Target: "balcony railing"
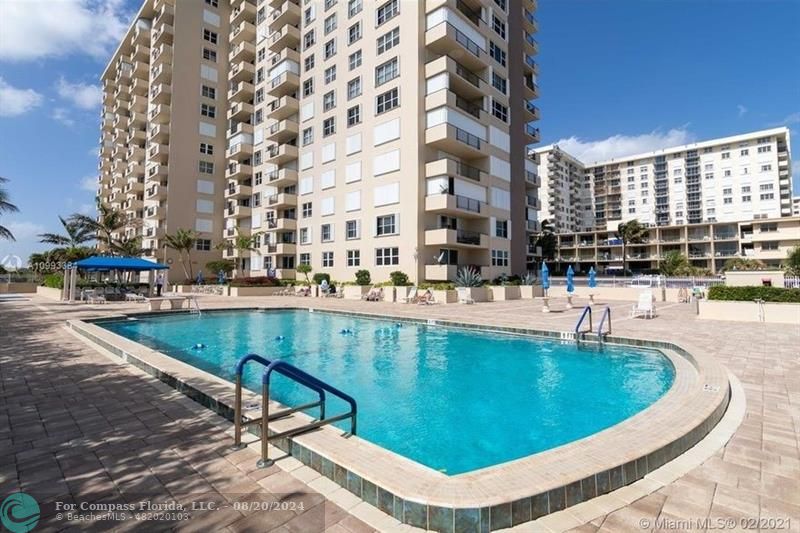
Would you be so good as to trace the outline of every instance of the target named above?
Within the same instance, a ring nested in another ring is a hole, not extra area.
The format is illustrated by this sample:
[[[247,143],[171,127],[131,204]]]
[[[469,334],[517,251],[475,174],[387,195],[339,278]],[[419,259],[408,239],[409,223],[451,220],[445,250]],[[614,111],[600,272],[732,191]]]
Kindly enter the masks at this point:
[[[456,135],[456,139],[461,142],[473,147],[477,149],[481,149],[481,139],[474,135],[451,124],[451,126],[455,129]]]
[[[480,105],[470,102],[460,96],[455,95],[455,99],[456,107],[466,112],[475,117],[481,119],[480,114],[483,109]]]
[[[460,229],[456,231],[456,242],[463,244],[476,245],[480,245],[481,239],[481,234],[478,232],[467,230]]]
[[[477,200],[467,197],[460,195],[455,195],[457,208],[478,213],[480,213],[481,209],[481,203]]]
[[[461,77],[476,87],[480,88],[480,84],[481,78],[476,74],[457,62],[455,62],[455,72]]]

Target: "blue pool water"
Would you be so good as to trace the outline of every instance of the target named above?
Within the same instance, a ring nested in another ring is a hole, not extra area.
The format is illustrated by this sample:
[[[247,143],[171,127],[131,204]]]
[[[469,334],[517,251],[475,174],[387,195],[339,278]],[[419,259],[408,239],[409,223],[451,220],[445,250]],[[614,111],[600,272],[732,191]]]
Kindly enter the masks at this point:
[[[358,436],[446,474],[457,474],[516,459],[579,439],[609,427],[646,408],[664,394],[673,383],[674,369],[668,359],[657,351],[618,346],[587,347],[555,340],[362,318],[329,313],[288,310],[205,313],[201,317],[185,315],[99,323],[102,327],[231,381],[235,362],[240,356],[254,351],[271,359],[282,358],[353,396],[358,401]],[[311,393],[281,376],[273,377],[272,398],[289,406],[315,399]],[[245,387],[260,393],[261,368],[250,363],[245,374]],[[329,408],[328,415],[347,410],[343,403]],[[207,346],[201,350],[191,349],[199,342]],[[349,335],[340,333],[344,328],[354,331]]]

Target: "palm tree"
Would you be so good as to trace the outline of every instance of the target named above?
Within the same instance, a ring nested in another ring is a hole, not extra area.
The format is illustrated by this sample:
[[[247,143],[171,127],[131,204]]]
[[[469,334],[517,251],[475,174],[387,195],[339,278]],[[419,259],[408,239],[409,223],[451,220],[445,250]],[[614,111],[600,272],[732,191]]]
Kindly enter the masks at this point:
[[[175,250],[179,253],[179,260],[184,271],[187,280],[191,280],[193,277],[191,262],[191,252],[194,248],[198,236],[196,232],[192,230],[187,230],[179,228],[174,235],[165,235],[165,243],[168,248]]]
[[[634,244],[643,242],[643,241],[648,234],[648,229],[641,225],[641,224],[636,218],[627,222],[620,223],[618,226],[617,233],[622,242],[623,277],[627,271],[626,266],[626,248],[628,244]]]
[[[6,212],[10,213],[14,212],[18,212],[18,208],[14,204],[10,203],[8,193],[4,188],[0,187],[0,214]],[[0,238],[14,241],[15,238],[9,229],[1,225],[0,226]],[[0,184],[8,181],[6,178],[0,177]]]
[[[112,244],[112,251],[124,256],[142,256],[147,250],[142,247],[142,241],[141,237],[136,237],[130,238],[126,237],[119,240],[115,240]]]
[[[249,236],[245,235],[240,235],[234,238],[219,244],[217,248],[230,250],[234,249],[238,251],[240,257],[245,252],[256,252],[259,250],[258,245],[260,241],[259,237],[261,233],[255,233]],[[244,260],[242,260],[241,269],[244,270]],[[238,265],[237,266],[237,270],[239,270]]]
[[[546,219],[541,222],[541,231],[534,245],[534,246],[541,247],[543,259],[554,259],[557,251],[557,239],[555,235],[555,227],[553,223]]]
[[[39,234],[40,242],[54,245],[64,247],[69,250],[77,248],[86,243],[95,239],[94,232],[82,225],[74,221],[69,221],[60,216],[58,218],[64,229],[65,234],[47,233]]]
[[[114,253],[115,241],[111,235],[131,225],[124,213],[104,204],[99,204],[97,218],[87,215],[76,213],[69,217],[69,221],[91,233],[97,234],[99,239],[103,244],[109,253]]]

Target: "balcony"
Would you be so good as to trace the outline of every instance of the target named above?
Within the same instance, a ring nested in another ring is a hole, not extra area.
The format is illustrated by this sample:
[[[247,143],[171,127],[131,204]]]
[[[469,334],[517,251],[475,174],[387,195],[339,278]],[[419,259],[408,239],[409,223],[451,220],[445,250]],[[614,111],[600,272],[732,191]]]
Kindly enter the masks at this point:
[[[450,158],[444,158],[426,163],[425,172],[426,178],[432,178],[442,176],[456,176],[464,178],[486,185],[488,175],[480,169],[457,160]]]
[[[301,18],[301,9],[299,5],[292,1],[288,0],[272,11],[271,20],[269,24],[269,30],[272,32],[276,31],[284,25],[297,25]]]
[[[539,108],[530,101],[525,101],[525,110],[529,113],[532,120],[540,120],[540,112]]]
[[[526,220],[526,231],[531,232],[538,232],[542,229],[541,228],[539,221],[533,220]]]
[[[148,61],[149,57],[147,59],[134,61],[132,74],[135,78],[144,79],[148,79],[149,67]]]
[[[272,102],[267,111],[267,117],[271,119],[280,120],[285,119],[299,112],[299,101],[295,98],[291,96],[283,96]]]
[[[245,61],[241,61],[231,64],[228,77],[230,82],[235,83],[241,81],[248,81],[252,82],[255,76],[255,67],[253,63]]]
[[[482,106],[482,99],[468,100],[447,89],[442,89],[431,93],[427,94],[425,100],[425,110],[430,111],[445,106],[452,108],[456,108],[470,115],[476,119],[482,121],[487,120],[487,115]]]
[[[229,62],[232,64],[241,61],[254,62],[256,59],[256,49],[253,43],[247,42],[242,42],[230,49],[229,56]]]
[[[139,178],[130,178],[127,183],[123,189],[123,193],[130,194],[138,194],[144,192],[144,187],[143,176],[141,179],[141,182]]]
[[[470,38],[463,32],[447,21],[443,21],[428,29],[425,34],[425,42],[427,47],[434,52],[443,55],[452,55],[457,54],[461,63],[473,70],[481,70],[488,67],[488,57],[484,48]]]
[[[282,169],[272,171],[264,175],[264,178],[269,186],[282,187],[297,183],[298,178],[298,174],[297,170],[286,168],[280,168]]]
[[[275,209],[289,207],[297,207],[297,195],[288,193],[279,193],[267,197],[267,206],[271,209]]]
[[[425,280],[430,281],[452,281],[456,279],[458,274],[459,269],[468,266],[479,271],[483,279],[490,279],[490,268],[486,266],[470,265],[453,265],[425,264]]]
[[[169,103],[171,98],[171,88],[168,84],[160,83],[153,86],[150,92],[150,98],[152,103],[157,104]]]
[[[163,143],[168,142],[169,138],[169,125],[165,123],[161,124],[157,124],[151,125],[149,133],[149,140],[152,142],[156,142]]]
[[[537,188],[541,187],[541,180],[538,174],[531,171],[525,170],[525,176],[526,186]]]
[[[296,219],[288,218],[282,217],[284,218],[272,219],[267,219],[266,223],[267,225],[267,229],[273,231],[296,231],[297,227],[297,223]]]
[[[158,205],[151,206],[145,207],[144,212],[144,216],[149,219],[156,220],[162,220],[166,218],[166,206]]]
[[[150,162],[165,163],[168,159],[169,153],[169,149],[168,145],[164,144],[155,144],[151,144],[151,145],[148,151],[148,159]]]
[[[287,71],[270,80],[267,91],[271,96],[278,97],[288,95],[295,92],[299,88],[300,80],[298,75],[292,72]]]
[[[129,112],[130,110],[132,117],[134,113],[142,113],[146,115],[148,99],[145,95],[132,94],[130,102],[128,106]]]
[[[143,146],[134,144],[129,146],[125,154],[130,163],[132,159],[133,160],[141,162],[144,158],[145,151]]]
[[[440,228],[436,229],[430,229],[425,231],[425,246],[449,246],[472,249],[488,249],[489,243],[488,235],[473,231],[465,230],[458,230],[446,228]]]
[[[122,204],[122,208],[125,210],[141,210],[143,207],[143,199],[136,195],[137,194],[127,195],[126,200]]]
[[[145,63],[149,62],[150,58],[151,50],[147,43],[141,43],[135,45],[131,56],[134,61],[140,61]]]
[[[152,66],[165,65],[171,65],[173,54],[173,49],[171,45],[166,43],[163,43],[157,47],[152,49]]]
[[[169,105],[164,104],[160,104],[151,109],[149,116],[150,123],[164,124],[168,123],[170,119],[170,109]]]
[[[171,65],[161,63],[151,68],[151,78],[150,80],[151,84],[164,83],[169,84],[171,81]]]
[[[146,178],[149,180],[163,181],[163,180],[167,175],[167,166],[159,164],[152,164],[147,167],[146,173]]]
[[[227,119],[239,122],[244,122],[249,121],[254,111],[254,106],[248,102],[236,102],[230,106],[227,112]]]
[[[232,218],[248,218],[251,216],[252,210],[250,206],[242,205],[236,205],[228,206],[225,211],[225,216]]]
[[[240,162],[250,158],[253,156],[253,144],[246,142],[240,142],[236,144],[229,147],[226,151],[226,157]]]
[[[224,197],[227,199],[232,199],[249,198],[252,194],[252,188],[250,185],[246,185],[239,183],[238,184],[234,182],[235,183],[229,183],[225,190]]]
[[[150,200],[162,200],[167,198],[167,185],[160,183],[155,183],[155,184],[148,186],[145,192],[145,199]]]
[[[278,143],[282,143],[291,140],[292,138],[296,138],[299,132],[299,126],[297,122],[289,120],[284,120],[274,123],[266,132],[266,140]]]
[[[425,76],[428,79],[446,72],[448,79],[448,88],[452,91],[467,99],[475,99],[483,97],[486,93],[488,86],[484,80],[477,74],[471,71],[465,66],[448,56],[443,56],[429,62],[425,66]]]
[[[158,45],[165,44],[172,45],[173,41],[174,30],[172,26],[168,24],[162,24],[153,32],[152,39],[152,45]]]
[[[541,203],[539,199],[535,197],[528,195],[526,197],[526,206],[535,210],[540,210],[541,208]]]
[[[237,45],[242,42],[255,42],[256,30],[255,25],[250,22],[244,20],[236,24],[231,26],[230,43],[233,46]]]
[[[254,95],[255,89],[253,84],[248,82],[240,82],[231,85],[228,91],[228,100],[233,101],[248,102],[252,100]]]
[[[425,208],[426,212],[448,214],[465,218],[488,218],[489,214],[485,208],[485,204],[477,200],[460,195],[446,194],[432,194],[425,197]]]
[[[539,98],[539,93],[538,86],[535,82],[533,76],[523,76],[523,95],[527,100]]]
[[[287,24],[275,32],[270,35],[268,48],[273,52],[276,53],[285,48],[293,48],[298,46],[300,42],[300,31],[297,27]]]
[[[252,176],[252,166],[248,164],[240,163],[230,163],[226,169],[226,178],[235,180],[250,179]]]
[[[154,23],[159,24],[164,23],[168,24],[172,24],[174,21],[174,12],[175,8],[174,5],[168,2],[163,2],[157,10],[157,12]]]
[[[278,255],[295,255],[297,252],[297,247],[296,243],[286,242],[282,242],[275,245],[275,253]]]
[[[264,152],[265,162],[277,165],[281,165],[298,158],[298,148],[295,146],[286,144],[282,144],[278,146],[274,145]]]
[[[455,155],[466,159],[470,159],[489,156],[485,141],[476,136],[449,123],[442,123],[425,130],[425,140],[428,145],[432,147]]]
[[[233,8],[230,15],[229,22],[232,28],[233,27],[245,21],[251,22],[255,22],[256,18],[256,12],[257,8],[254,2],[244,0],[235,7],[233,7],[233,2],[231,3]]]
[[[138,95],[147,96],[149,88],[149,79],[145,80],[140,78],[135,78],[132,82],[130,86],[130,95]]]

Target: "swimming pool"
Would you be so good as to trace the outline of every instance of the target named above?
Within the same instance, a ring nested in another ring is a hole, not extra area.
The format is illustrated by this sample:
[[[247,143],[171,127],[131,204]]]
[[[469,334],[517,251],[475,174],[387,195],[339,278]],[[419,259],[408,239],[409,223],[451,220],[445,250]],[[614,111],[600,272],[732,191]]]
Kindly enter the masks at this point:
[[[208,312],[199,317],[185,314],[103,322],[99,326],[223,378],[233,379],[233,367],[239,356],[252,352],[284,359],[354,396],[359,403],[359,436],[392,451],[446,474],[454,475],[517,459],[580,439],[618,423],[651,405],[669,389],[676,375],[670,360],[658,351],[622,346],[578,345],[558,340],[367,318],[303,310]],[[314,398],[304,389],[278,376],[271,391],[275,400],[291,405]],[[249,366],[244,377],[245,386],[256,392],[260,391],[260,368]],[[201,350],[192,349],[198,342],[207,346]]]

